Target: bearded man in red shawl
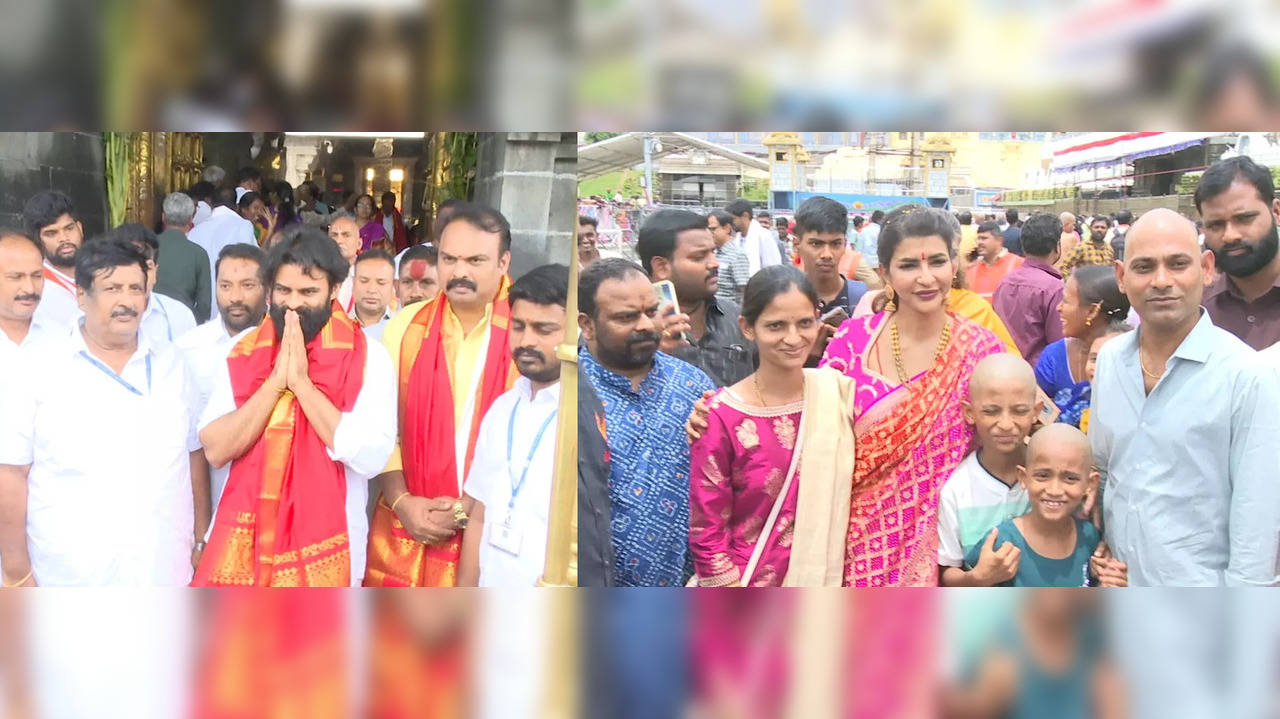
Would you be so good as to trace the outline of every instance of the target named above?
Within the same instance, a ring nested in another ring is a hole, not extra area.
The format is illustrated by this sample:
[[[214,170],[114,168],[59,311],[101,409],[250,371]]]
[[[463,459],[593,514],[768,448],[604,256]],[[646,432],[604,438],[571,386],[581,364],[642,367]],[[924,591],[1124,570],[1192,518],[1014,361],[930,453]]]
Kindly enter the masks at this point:
[[[233,347],[200,422],[200,437],[208,461],[216,468],[231,462],[230,474],[192,584],[200,586],[357,586],[365,570],[368,480],[384,466],[395,442],[394,373],[384,349],[366,343],[363,331],[335,301],[349,266],[333,240],[316,227],[294,229],[270,251],[261,271],[264,287],[270,292],[271,308],[266,319]]]

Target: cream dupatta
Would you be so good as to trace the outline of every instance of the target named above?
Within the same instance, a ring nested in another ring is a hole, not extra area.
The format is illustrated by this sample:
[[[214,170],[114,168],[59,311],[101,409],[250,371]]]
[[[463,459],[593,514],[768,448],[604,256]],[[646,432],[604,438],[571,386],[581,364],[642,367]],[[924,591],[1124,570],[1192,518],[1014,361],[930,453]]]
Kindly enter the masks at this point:
[[[803,450],[804,457],[800,464],[798,498],[791,555],[783,586],[798,587],[842,586],[855,456],[855,439],[852,425],[855,388],[854,380],[833,368],[805,369],[803,416],[810,420],[803,423],[797,454]]]

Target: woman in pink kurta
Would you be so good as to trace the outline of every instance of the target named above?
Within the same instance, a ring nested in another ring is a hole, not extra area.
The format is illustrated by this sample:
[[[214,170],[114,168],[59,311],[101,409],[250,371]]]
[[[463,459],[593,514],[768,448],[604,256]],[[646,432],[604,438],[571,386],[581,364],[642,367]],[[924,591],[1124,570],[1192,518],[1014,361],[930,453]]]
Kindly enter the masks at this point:
[[[720,586],[738,583],[785,480],[795,448],[803,401],[773,407],[752,406],[729,388],[721,388],[709,401],[708,431],[691,448],[691,520],[690,545],[701,586]],[[779,586],[788,567],[799,483],[792,481],[749,585],[753,586]]]

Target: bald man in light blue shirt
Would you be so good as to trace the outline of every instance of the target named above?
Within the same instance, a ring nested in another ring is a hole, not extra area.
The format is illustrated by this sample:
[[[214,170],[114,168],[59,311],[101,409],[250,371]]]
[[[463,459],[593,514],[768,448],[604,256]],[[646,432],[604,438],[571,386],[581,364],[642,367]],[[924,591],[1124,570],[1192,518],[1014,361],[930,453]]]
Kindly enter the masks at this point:
[[[1206,281],[1213,278],[1214,255],[1200,250],[1193,224],[1175,213],[1164,209],[1149,211],[1129,230],[1125,261],[1117,264],[1117,278],[1142,320],[1140,328],[1107,343],[1099,354],[1092,391],[1090,440],[1103,483],[1104,540],[1116,558],[1127,563],[1130,586],[1274,585],[1280,582],[1277,569],[1280,543],[1280,382],[1274,369],[1235,336],[1215,326],[1199,305]]]

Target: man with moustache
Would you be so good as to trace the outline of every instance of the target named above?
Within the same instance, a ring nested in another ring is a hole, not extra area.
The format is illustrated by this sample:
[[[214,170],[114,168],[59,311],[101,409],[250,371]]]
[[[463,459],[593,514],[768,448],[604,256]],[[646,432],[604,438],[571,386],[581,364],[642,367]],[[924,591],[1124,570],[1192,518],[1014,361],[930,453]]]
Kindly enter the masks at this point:
[[[735,302],[716,297],[720,265],[715,253],[716,243],[707,227],[707,218],[688,210],[659,210],[646,220],[640,228],[636,247],[640,260],[654,282],[672,281],[680,312],[671,311],[658,321],[663,321],[661,350],[700,368],[720,386],[729,386],[749,375],[754,369],[752,352],[738,325],[739,308]]]
[[[80,314],[74,276],[76,255],[83,242],[83,225],[79,220],[72,201],[65,193],[55,190],[44,190],[31,197],[23,207],[23,220],[26,234],[40,242],[44,250],[44,277],[46,286],[36,312],[36,318],[39,323],[59,332],[64,328],[69,330]]]
[[[0,558],[5,586],[182,586],[191,579],[195,538],[205,529],[196,520],[191,468],[198,445],[195,435],[195,390],[184,363],[169,343],[155,343],[138,330],[147,299],[147,259],[130,244],[96,238],[78,249],[75,269],[77,298],[83,316],[50,341],[21,354],[3,392],[5,409],[0,414]]]
[[[1127,564],[1129,586],[1276,585],[1280,540],[1280,485],[1274,479],[1280,460],[1280,422],[1274,410],[1280,403],[1280,380],[1260,356],[1235,336],[1215,326],[1200,306],[1206,280],[1214,271],[1214,254],[1200,250],[1193,223],[1169,209],[1148,210],[1128,231],[1125,262],[1117,267],[1117,280],[1142,320],[1138,329],[1105,343],[1096,361],[1089,432],[1095,461],[1103,483],[1104,539],[1115,557]]]
[[[1090,236],[1075,244],[1070,251],[1065,254],[1058,267],[1064,277],[1069,277],[1074,269],[1085,266],[1112,266],[1115,261],[1115,250],[1107,240],[1107,235],[1110,228],[1110,218],[1105,215],[1098,215],[1091,220],[1088,226]]]
[[[659,351],[658,297],[642,267],[617,257],[598,261],[580,275],[578,320],[585,346],[579,350],[580,373],[589,379],[603,406],[610,461],[610,492],[616,583],[620,586],[681,586],[693,572],[687,549],[689,526],[689,445],[684,437],[683,422],[700,396],[716,386],[702,370]]]
[[[107,232],[104,237],[113,241],[130,243],[147,258],[148,276],[148,301],[140,323],[140,332],[155,342],[171,342],[197,327],[193,312],[178,299],[154,291],[157,282],[159,249],[158,239],[150,229],[140,223],[126,223]]]
[[[394,377],[386,354],[369,345],[359,327],[334,301],[348,266],[335,244],[316,227],[294,227],[267,255],[261,274],[272,301],[267,320],[234,343],[200,420],[200,438],[211,466],[232,465],[207,547],[196,571],[195,586],[346,586],[358,584],[365,562],[368,479],[383,466],[394,442]]]
[[[549,529],[548,522],[555,461],[555,442],[560,394],[560,360],[555,352],[564,335],[569,274],[567,266],[555,264],[537,267],[512,283],[509,295],[511,306],[510,354],[521,375],[510,390],[497,398],[482,420],[474,460],[465,485],[464,508],[470,518],[463,539],[458,586],[535,587],[543,573]]]
[[[266,314],[266,296],[260,275],[265,253],[256,246],[237,243],[223,248],[214,267],[217,279],[213,295],[219,312],[213,318],[179,337],[174,343],[190,367],[199,399],[194,409],[197,417],[203,414],[218,378],[225,370],[228,355],[233,345],[245,334],[262,322]],[[230,468],[224,465],[216,469],[209,468],[211,508],[216,508],[225,488]],[[200,537],[196,549],[203,550],[205,537]]]
[[[469,521],[462,499],[464,480],[472,464],[482,416],[499,396],[511,388],[519,374],[510,352],[510,306],[508,300],[511,232],[509,222],[496,210],[477,204],[459,203],[441,229],[437,270],[444,293],[399,313],[388,324],[382,336],[398,377],[400,421],[398,446],[378,479],[382,490],[374,513],[365,586],[451,586],[457,584],[462,534]]]
[[[1213,252],[1216,266],[1222,272],[1205,292],[1204,305],[1215,325],[1229,331],[1257,351],[1280,343],[1280,256],[1278,252],[1277,222],[1280,218],[1280,197],[1276,199],[1270,169],[1258,165],[1245,155],[1216,162],[1202,176],[1193,197],[1204,224],[1205,247]]]
[[[33,320],[40,301],[44,283],[44,274],[42,250],[35,240],[16,230],[0,229],[0,377],[8,376],[20,349],[34,344],[45,334],[43,326]]]

